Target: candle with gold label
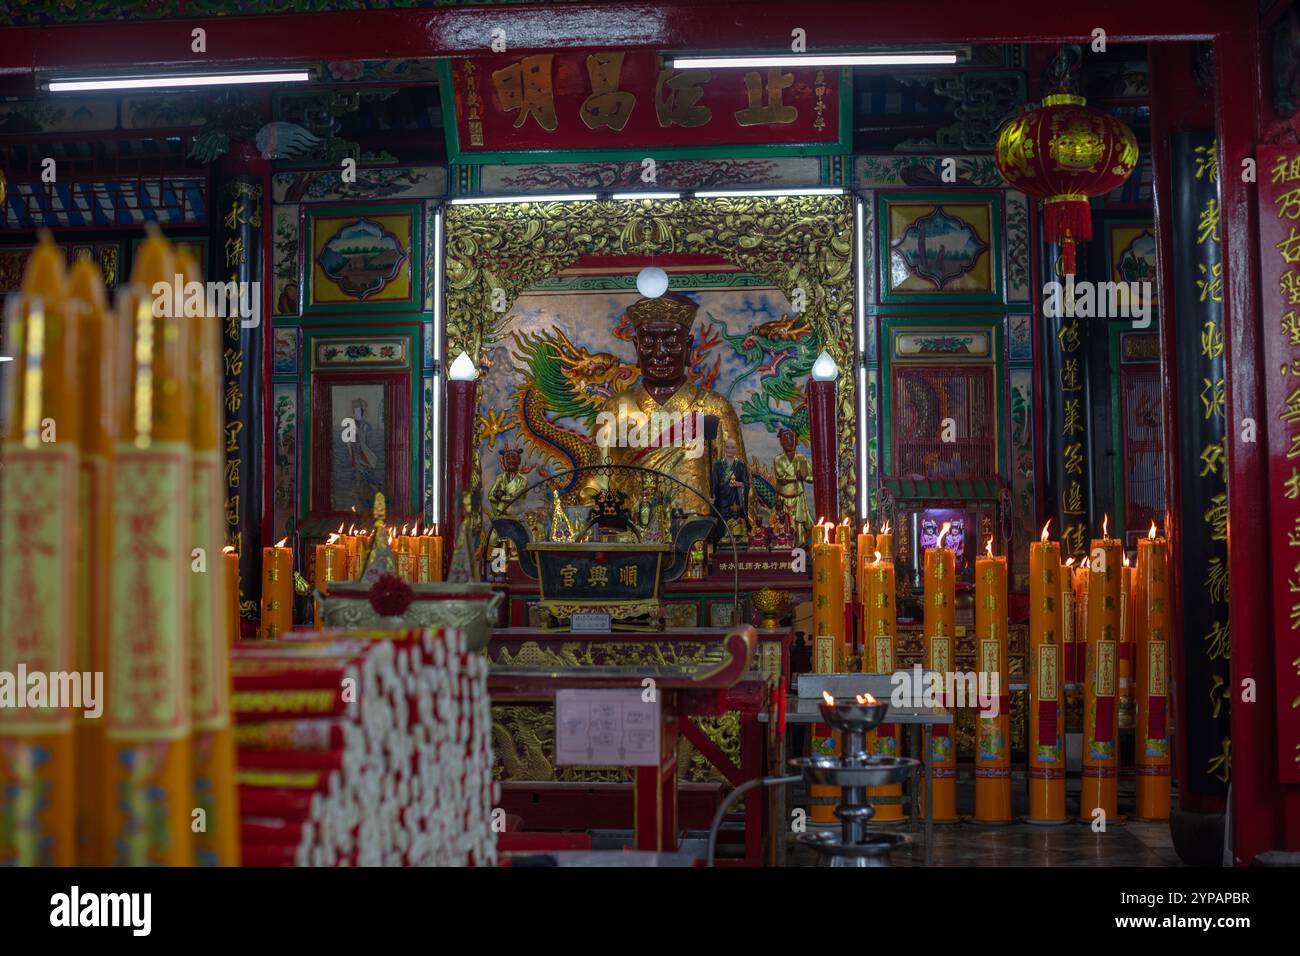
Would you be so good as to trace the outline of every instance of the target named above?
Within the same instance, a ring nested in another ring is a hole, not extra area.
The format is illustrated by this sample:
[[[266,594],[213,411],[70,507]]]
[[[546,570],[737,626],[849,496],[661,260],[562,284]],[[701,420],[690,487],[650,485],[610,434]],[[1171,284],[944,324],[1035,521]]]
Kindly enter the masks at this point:
[[[226,561],[218,558],[223,532],[224,517],[222,509],[225,467],[222,400],[223,368],[220,318],[204,313],[190,318],[191,424],[191,539],[204,556],[205,570],[190,578],[192,718],[191,760],[196,808],[204,814],[204,827],[193,828],[195,866],[239,866],[239,821],[235,779],[235,747],[230,715],[230,684],[225,581]],[[201,269],[189,253],[182,250],[176,257],[177,271],[184,279],[187,288],[202,281]]]
[[[435,525],[421,541],[422,554],[427,552],[429,556],[427,581],[432,582],[441,582],[443,578],[443,540]]]
[[[855,634],[853,613],[855,596],[854,565],[852,552],[853,540],[852,526],[846,517],[835,527],[835,539],[841,550],[843,557],[844,600],[842,640],[838,660],[838,669],[842,671],[860,670],[860,661],[855,654],[854,638]]]
[[[950,523],[944,522],[935,546],[925,551],[923,569],[924,604],[923,625],[926,670],[935,672],[947,687],[947,676],[953,673],[955,642],[955,552],[945,545]],[[931,741],[931,752],[927,757],[933,763],[933,814],[936,821],[950,822],[957,820],[955,787],[957,773],[952,725],[935,724]],[[946,706],[953,707],[954,701],[946,701]]]
[[[226,564],[226,617],[228,646],[232,647],[240,638],[241,619],[239,593],[239,555],[234,547],[228,545],[223,548],[223,558]]]
[[[820,522],[813,528],[813,671],[819,673],[832,673],[839,670],[843,644],[844,608],[844,550],[835,540],[836,526],[829,522]],[[829,802],[813,804],[809,818],[816,823],[835,823],[833,800],[839,793],[838,788],[826,785],[812,785],[811,797]],[[813,749],[815,753],[833,754],[837,751],[836,736],[825,724],[816,724],[813,731]]]
[[[115,437],[115,390],[113,354],[116,344],[100,269],[88,258],[82,257],[74,264],[69,277],[69,306],[77,310],[82,423],[80,450],[78,581],[77,671],[107,676],[108,635],[101,623],[109,619],[108,570],[111,563],[111,462]],[[103,719],[87,718],[83,712],[76,714],[77,865],[108,866],[103,830],[107,817],[103,790],[105,743]]]
[[[1073,676],[1076,683],[1082,688],[1085,678],[1085,668],[1087,647],[1088,621],[1089,561],[1085,558],[1074,570],[1073,579],[1075,596],[1074,601],[1075,615]]]
[[[193,569],[191,442],[191,322],[168,296],[155,306],[154,284],[175,287],[178,271],[170,245],[152,225],[136,253],[130,284],[119,293],[120,367],[117,440],[113,465],[113,548],[107,725],[109,764],[106,792],[112,795],[107,833],[113,864],[189,866],[194,860],[192,822],[195,803],[191,762],[191,592]]]
[[[64,253],[44,234],[27,261],[21,292],[9,304],[7,347],[14,360],[8,369],[8,419],[4,434],[4,463],[0,470],[0,634],[0,669],[12,676],[23,669],[29,674],[69,673],[79,669],[76,634],[79,606],[77,578],[82,382],[78,374],[78,313],[69,307]],[[8,820],[0,826],[0,865],[72,865],[78,861],[74,710],[49,707],[29,694],[28,686],[18,685],[24,706],[0,706],[0,800]]]
[[[1136,794],[1136,817],[1146,820],[1167,820],[1170,814],[1171,792],[1168,702],[1169,647],[1168,638],[1168,543],[1164,537],[1157,537],[1153,521],[1147,538],[1139,540],[1135,585],[1137,591],[1135,641],[1136,687],[1135,730]]]
[[[1042,530],[1040,542],[1030,547],[1029,692],[1028,786],[1029,794],[1028,822],[1037,823],[1064,823],[1067,819],[1065,807],[1065,765],[1063,747],[1064,734],[1062,706],[1062,649],[1064,645],[1066,597],[1072,598],[1068,567],[1062,574],[1059,543],[1048,540],[1049,521]]]
[[[1123,565],[1121,542],[1106,535],[1108,519],[1103,521],[1103,537],[1092,541],[1087,563],[1088,585],[1086,664],[1084,674],[1084,725],[1080,819],[1090,823],[1099,808],[1110,821],[1117,816],[1118,752],[1118,666]]]
[[[1009,742],[1009,722],[1010,701],[1008,685],[1007,648],[1008,609],[1007,602],[1007,560],[1005,556],[992,554],[992,538],[988,538],[985,553],[976,558],[975,644],[979,663],[977,680],[984,685],[987,705],[976,714],[975,821],[983,823],[1006,823],[1011,821],[1011,788]]]
[[[868,587],[867,576],[867,567],[874,561],[875,543],[874,537],[869,531],[869,523],[864,523],[861,531],[856,536],[855,568],[856,600],[860,606],[865,606]]]
[[[325,543],[317,545],[315,551],[315,589],[322,593],[328,593],[331,582],[342,580],[343,571],[347,557],[347,549],[340,541],[337,533],[332,533]],[[318,604],[315,608],[315,625],[318,629],[323,625]]]
[[[895,671],[896,618],[896,578],[893,560],[877,550],[864,570],[867,583],[864,604],[865,633],[863,651],[863,670],[870,673],[891,674]],[[904,819],[901,784],[868,788],[868,796],[876,808],[875,822],[895,822]],[[899,754],[900,725],[886,721],[867,735],[867,749],[869,753],[895,757]],[[875,800],[880,797],[899,798],[899,802],[880,803]]]
[[[875,536],[875,549],[881,552],[882,559],[890,561],[892,563],[895,559],[892,540],[891,526],[889,522],[884,522],[881,527],[881,531]]]
[[[292,549],[286,546],[288,538],[282,538],[275,546],[263,548],[262,574],[263,578],[260,638],[267,640],[275,640],[292,630],[293,571],[292,564]]]
[[[1132,726],[1134,702],[1133,691],[1133,665],[1135,610],[1133,600],[1135,595],[1134,578],[1137,568],[1130,566],[1128,555],[1124,552],[1122,558],[1120,642],[1118,670],[1119,678],[1119,696],[1118,705],[1120,726],[1126,729]]]

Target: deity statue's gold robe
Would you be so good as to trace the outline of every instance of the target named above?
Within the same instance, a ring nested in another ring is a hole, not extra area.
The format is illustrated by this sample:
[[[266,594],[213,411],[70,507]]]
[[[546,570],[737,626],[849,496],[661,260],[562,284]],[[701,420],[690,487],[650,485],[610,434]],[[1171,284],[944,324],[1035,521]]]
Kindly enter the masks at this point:
[[[528,482],[525,476],[517,472],[512,476],[505,472],[501,472],[494,481],[489,492],[489,504],[490,512],[493,517],[505,517],[511,515],[523,502],[515,497],[519,495],[527,488]]]
[[[740,421],[729,400],[716,392],[687,381],[661,406],[640,383],[607,399],[598,417],[595,437],[604,463],[645,467],[683,482],[687,488],[669,480],[662,483],[662,491],[670,497],[671,506],[687,514],[712,514],[710,492],[710,453],[703,432],[703,416],[714,415],[721,420],[714,446],[720,456],[728,438],[736,441],[738,459],[747,461]],[[627,506],[634,511],[642,485],[639,473],[612,474],[607,484],[627,494]],[[609,431],[602,442],[601,422],[631,423]],[[635,425],[644,419],[645,429],[638,436]],[[655,421],[672,423],[671,427],[655,427]],[[597,481],[591,487],[604,487],[605,482]]]
[[[813,522],[808,504],[805,485],[812,477],[811,463],[807,457],[799,453],[791,455],[783,453],[773,460],[773,473],[777,493],[785,511],[792,517],[796,541],[805,543]]]

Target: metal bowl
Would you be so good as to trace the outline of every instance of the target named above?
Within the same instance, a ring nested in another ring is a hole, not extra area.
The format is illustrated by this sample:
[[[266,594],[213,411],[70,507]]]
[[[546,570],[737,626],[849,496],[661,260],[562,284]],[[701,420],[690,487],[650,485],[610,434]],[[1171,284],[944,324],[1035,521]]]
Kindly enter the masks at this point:
[[[915,759],[875,755],[868,757],[865,762],[845,765],[839,757],[818,755],[791,759],[790,764],[801,772],[808,783],[844,787],[869,787],[882,786],[904,782],[918,763]]]
[[[875,728],[883,721],[889,709],[889,701],[878,701],[872,704],[860,704],[853,698],[836,698],[833,705],[823,701],[820,706],[820,712],[828,724],[835,729],[845,731],[865,732]]]

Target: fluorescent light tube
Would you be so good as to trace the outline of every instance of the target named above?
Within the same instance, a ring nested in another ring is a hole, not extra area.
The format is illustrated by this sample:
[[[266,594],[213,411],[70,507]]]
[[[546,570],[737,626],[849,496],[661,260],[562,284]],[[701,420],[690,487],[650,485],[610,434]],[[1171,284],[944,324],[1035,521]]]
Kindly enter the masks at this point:
[[[312,73],[304,70],[253,73],[195,74],[182,73],[163,75],[127,77],[108,77],[48,80],[48,89],[52,92],[119,90],[259,84],[309,81]]]
[[[740,55],[698,55],[672,56],[671,61],[672,68],[749,68],[819,66],[895,66],[952,65],[959,62],[958,54],[951,51],[916,53],[881,53],[813,55],[786,54],[766,56]]]
[[[532,203],[561,201],[597,200],[597,193],[576,193],[574,194],[542,194],[527,196],[485,196],[459,197],[450,199],[449,203],[455,205],[523,203]]]
[[[678,199],[682,198],[682,194],[678,192],[648,192],[621,192],[613,193],[610,198],[616,200],[657,199]]]
[[[843,187],[811,187],[807,188],[732,190],[702,190],[694,193],[696,198],[748,197],[783,196],[843,195],[844,191]]]

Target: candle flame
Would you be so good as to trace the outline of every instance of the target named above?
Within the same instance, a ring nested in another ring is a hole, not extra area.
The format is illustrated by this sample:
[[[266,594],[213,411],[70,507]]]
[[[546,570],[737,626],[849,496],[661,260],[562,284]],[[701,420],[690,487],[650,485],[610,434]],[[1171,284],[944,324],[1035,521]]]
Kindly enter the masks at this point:
[[[1147,536],[1149,540],[1150,539],[1154,540],[1157,536],[1157,529],[1154,520],[1152,520]]]
[[[878,564],[882,561],[882,553],[878,550],[874,552],[875,563]]]
[[[883,524],[881,531],[882,534],[889,534],[891,530],[891,523],[887,521]]]
[[[989,557],[993,557],[993,541],[991,536],[986,539],[986,555]]]
[[[282,548],[286,546],[287,540],[287,536],[278,541],[275,547],[278,548]]]
[[[227,545],[222,548],[223,553],[236,553],[235,546]]]
[[[1124,551],[1123,558],[1123,567],[1127,569],[1130,565],[1128,553]]]
[[[862,534],[868,534],[870,530],[870,521],[864,521],[862,528]]]
[[[331,533],[328,537],[326,543],[328,545],[332,545],[335,543],[339,536],[337,533]]]
[[[343,524],[341,521],[340,524],[336,532],[335,533],[340,535],[343,534]]]
[[[936,542],[936,547],[944,547],[944,542],[951,527],[951,522],[944,522],[940,529]]]
[[[877,704],[877,699],[867,691],[862,694],[858,694],[855,698],[858,704],[872,706]]]
[[[407,524],[404,523],[401,529],[400,533],[403,537],[407,535]]]
[[[412,536],[419,536],[419,520],[417,519],[415,523],[411,532]]]
[[[1103,518],[1103,522],[1102,535],[1103,540],[1108,538],[1108,514],[1104,514]]]
[[[349,535],[356,535],[356,527],[355,523],[350,525],[348,532]]]
[[[1052,520],[1050,517],[1043,527],[1040,536],[1040,540],[1045,543],[1048,541],[1049,529]]]
[[[824,700],[827,705],[834,706],[835,702],[835,698],[826,691],[824,690],[822,694]]]
[[[1065,567],[1072,567],[1075,561],[1075,557],[1070,557],[1065,563]]]

